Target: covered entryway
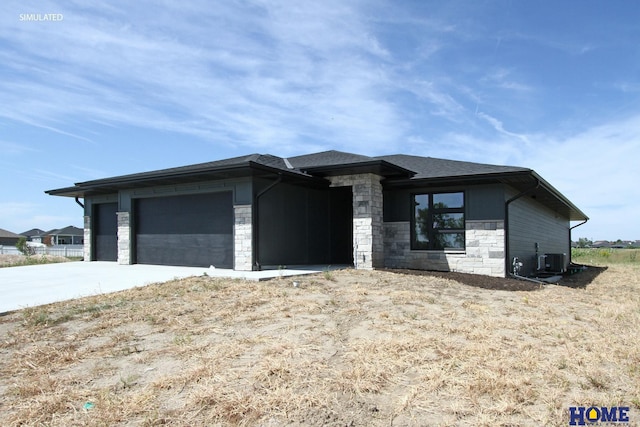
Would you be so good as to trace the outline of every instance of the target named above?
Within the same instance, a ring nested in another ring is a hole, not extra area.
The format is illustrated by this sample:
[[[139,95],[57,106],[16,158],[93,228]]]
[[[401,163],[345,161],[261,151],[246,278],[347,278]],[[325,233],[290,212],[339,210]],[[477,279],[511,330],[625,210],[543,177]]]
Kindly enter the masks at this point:
[[[136,199],[134,205],[135,263],[144,264],[193,266],[233,268],[233,208],[232,191],[211,193]]]
[[[298,265],[319,265],[326,264],[353,265],[353,241],[352,237],[353,221],[352,194],[351,187],[329,188],[309,188],[299,185],[282,183],[275,186],[263,195],[258,202],[258,251],[257,258],[261,268]]]
[[[93,205],[93,220],[94,224],[93,231],[94,236],[92,260],[97,261],[117,261],[118,250],[117,245],[117,215],[118,203],[102,203]]]

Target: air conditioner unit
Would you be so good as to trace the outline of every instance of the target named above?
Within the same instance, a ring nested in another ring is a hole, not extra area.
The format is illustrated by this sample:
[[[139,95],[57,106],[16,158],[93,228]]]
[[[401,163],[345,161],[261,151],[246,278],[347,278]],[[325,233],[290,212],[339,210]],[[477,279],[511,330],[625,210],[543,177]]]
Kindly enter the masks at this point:
[[[545,267],[546,271],[550,272],[559,273],[564,273],[566,270],[565,266],[566,266],[566,253],[556,253],[554,254],[545,254]]]

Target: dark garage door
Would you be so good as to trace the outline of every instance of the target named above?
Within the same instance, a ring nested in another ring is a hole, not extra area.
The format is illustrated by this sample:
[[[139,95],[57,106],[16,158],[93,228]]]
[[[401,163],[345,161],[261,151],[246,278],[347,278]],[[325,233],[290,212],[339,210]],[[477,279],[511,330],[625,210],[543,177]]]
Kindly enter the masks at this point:
[[[211,265],[222,268],[233,268],[233,208],[231,191],[218,193],[137,199],[135,205],[136,262],[142,264],[193,266],[207,267]]]
[[[93,260],[100,261],[117,261],[117,203],[104,203],[94,205],[93,211],[94,215],[94,245]]]

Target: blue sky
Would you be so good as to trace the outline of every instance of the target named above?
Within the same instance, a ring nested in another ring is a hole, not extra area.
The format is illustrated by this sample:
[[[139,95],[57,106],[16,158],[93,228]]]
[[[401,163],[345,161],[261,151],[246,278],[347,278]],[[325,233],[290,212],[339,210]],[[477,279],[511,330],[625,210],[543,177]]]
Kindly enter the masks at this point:
[[[371,155],[402,153],[532,168],[562,192],[592,219],[574,231],[574,238],[611,239],[640,239],[640,172],[640,3],[632,1],[333,1],[146,1],[66,2],[3,0],[0,11],[0,227],[18,233],[34,227],[46,229],[82,224],[82,212],[72,199],[48,196],[43,191],[93,179],[214,160],[257,152],[288,156],[333,149]],[[60,14],[57,21],[25,21],[20,14]]]

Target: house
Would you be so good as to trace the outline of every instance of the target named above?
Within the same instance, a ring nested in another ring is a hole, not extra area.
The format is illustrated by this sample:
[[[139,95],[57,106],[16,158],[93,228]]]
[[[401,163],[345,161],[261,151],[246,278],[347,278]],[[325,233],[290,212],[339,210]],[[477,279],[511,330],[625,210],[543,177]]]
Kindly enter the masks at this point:
[[[54,229],[44,233],[44,236],[41,242],[50,246],[63,245],[82,245],[84,240],[84,230],[74,226],[68,226],[61,229]]]
[[[61,229],[54,229],[46,232],[40,229],[36,228],[21,233],[21,236],[26,237],[29,242],[40,243],[46,244],[47,246],[64,245],[82,245],[84,238],[84,230],[74,226],[68,226]]]
[[[19,235],[3,229],[0,229],[0,245],[7,246],[15,246],[20,238],[24,236]]]
[[[552,253],[558,270],[565,268],[570,261],[571,221],[588,221],[587,216],[558,191],[531,169],[483,164],[401,154],[375,157],[335,151],[327,151],[288,158],[257,154],[174,168],[82,182],[70,187],[46,191],[51,195],[74,197],[84,210],[85,259],[149,264],[208,266],[249,270],[285,265],[324,264],[349,264],[361,269],[384,267],[466,272],[504,277],[511,273],[514,258],[523,263],[521,274],[531,273],[538,268],[540,257]]]
[[[26,237],[29,242],[39,243],[43,243],[44,236],[46,235],[45,231],[37,228],[36,228],[28,230],[22,233],[20,233],[20,235]]]

